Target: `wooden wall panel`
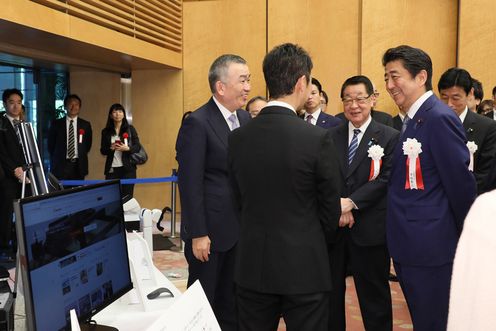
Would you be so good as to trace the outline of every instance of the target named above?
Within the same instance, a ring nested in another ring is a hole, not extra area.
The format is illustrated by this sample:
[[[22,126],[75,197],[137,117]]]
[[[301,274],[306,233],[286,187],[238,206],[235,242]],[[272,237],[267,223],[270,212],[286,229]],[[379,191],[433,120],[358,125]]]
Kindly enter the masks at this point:
[[[131,90],[133,115],[133,124],[137,130],[141,141],[145,147],[149,156],[148,162],[138,167],[138,177],[161,177],[170,176],[173,168],[178,168],[175,159],[175,143],[183,109],[183,74],[180,70],[168,69],[162,70],[137,70],[132,72],[132,86]],[[158,183],[156,184],[143,184],[135,186],[135,196],[143,208],[162,208],[170,205],[170,183]]]
[[[224,53],[231,53],[239,55],[246,59],[252,76],[251,83],[252,88],[250,96],[265,95],[265,85],[262,70],[262,61],[265,54],[266,40],[265,0],[230,0],[228,1],[202,1],[184,2],[183,7],[184,16],[183,39],[184,43],[183,54],[184,88],[184,111],[193,111],[207,101],[211,94],[208,84],[208,69],[215,58]]]
[[[460,19],[459,26],[460,28],[458,50],[458,66],[467,70],[476,78],[482,82],[484,89],[484,99],[492,99],[492,89],[496,84],[496,77],[495,73],[496,63],[496,21],[494,17],[496,10],[496,2],[493,0],[480,0],[476,2],[468,0],[460,0]]]
[[[430,55],[433,63],[433,90],[437,94],[437,85],[440,75],[447,69],[456,65],[457,27],[457,0],[440,0],[436,1],[424,0],[413,1],[407,0],[381,1],[372,1],[362,0],[361,67],[361,72],[375,82],[381,94],[376,108],[397,115],[397,108],[385,89],[384,78],[384,70],[381,62],[383,53],[389,48],[404,44],[423,49]]]
[[[279,44],[286,42],[297,43],[306,49],[310,54],[314,63],[313,74],[322,84],[329,97],[328,113],[334,114],[342,110],[339,94],[341,86],[345,79],[359,73],[359,0],[304,0],[298,1],[270,0],[268,11],[268,40],[269,50]]]
[[[120,101],[120,74],[91,71],[84,72],[70,72],[70,93],[76,94],[82,99],[82,107],[80,113],[81,117],[91,122],[93,134],[93,138],[92,147],[88,156],[89,164],[89,173],[87,179],[104,179],[104,169],[105,157],[100,154],[101,131],[106,124],[109,106]]]

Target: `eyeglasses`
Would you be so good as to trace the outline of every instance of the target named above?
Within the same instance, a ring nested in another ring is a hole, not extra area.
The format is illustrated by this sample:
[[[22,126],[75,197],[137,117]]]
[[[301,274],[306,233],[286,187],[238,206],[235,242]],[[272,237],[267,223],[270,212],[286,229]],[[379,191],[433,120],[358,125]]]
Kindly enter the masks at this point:
[[[353,104],[353,102],[355,102],[359,105],[363,105],[367,103],[369,99],[373,94],[373,93],[369,95],[364,97],[350,98],[342,98],[342,101],[345,106],[349,106]]]

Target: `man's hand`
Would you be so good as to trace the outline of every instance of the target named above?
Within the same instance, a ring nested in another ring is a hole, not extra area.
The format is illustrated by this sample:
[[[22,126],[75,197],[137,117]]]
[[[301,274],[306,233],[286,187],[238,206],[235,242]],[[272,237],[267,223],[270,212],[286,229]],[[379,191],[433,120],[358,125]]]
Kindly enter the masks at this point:
[[[193,253],[196,258],[202,262],[205,262],[209,260],[210,248],[210,246],[211,242],[208,236],[202,236],[204,237],[194,238],[192,240],[192,247]]]
[[[339,227],[343,227],[348,226],[350,229],[354,224],[355,223],[353,215],[351,211],[344,213],[342,213],[339,222]]]
[[[342,213],[346,213],[351,211],[354,207],[354,204],[352,200],[348,198],[341,198],[341,205]]]
[[[24,173],[23,169],[22,167],[18,167],[14,169],[14,174],[16,178],[20,181],[22,181]]]

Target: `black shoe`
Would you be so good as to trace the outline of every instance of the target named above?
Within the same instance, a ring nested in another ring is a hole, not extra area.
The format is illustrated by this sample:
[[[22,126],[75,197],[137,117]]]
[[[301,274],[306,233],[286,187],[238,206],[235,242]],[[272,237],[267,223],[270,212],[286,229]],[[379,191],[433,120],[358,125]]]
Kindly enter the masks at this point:
[[[395,275],[391,273],[389,275],[389,281],[395,282],[399,282],[398,277]]]

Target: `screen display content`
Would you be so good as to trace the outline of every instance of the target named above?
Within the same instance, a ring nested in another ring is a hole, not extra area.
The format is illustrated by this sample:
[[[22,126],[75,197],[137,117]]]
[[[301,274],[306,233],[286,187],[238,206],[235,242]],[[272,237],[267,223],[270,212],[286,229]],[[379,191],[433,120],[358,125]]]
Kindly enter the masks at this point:
[[[114,181],[23,199],[15,203],[16,220],[21,262],[21,274],[23,278],[26,301],[26,316],[29,329],[39,331],[70,330],[70,310],[74,308],[80,321],[85,321],[124,294],[132,288],[127,249],[120,186],[118,181]]]

